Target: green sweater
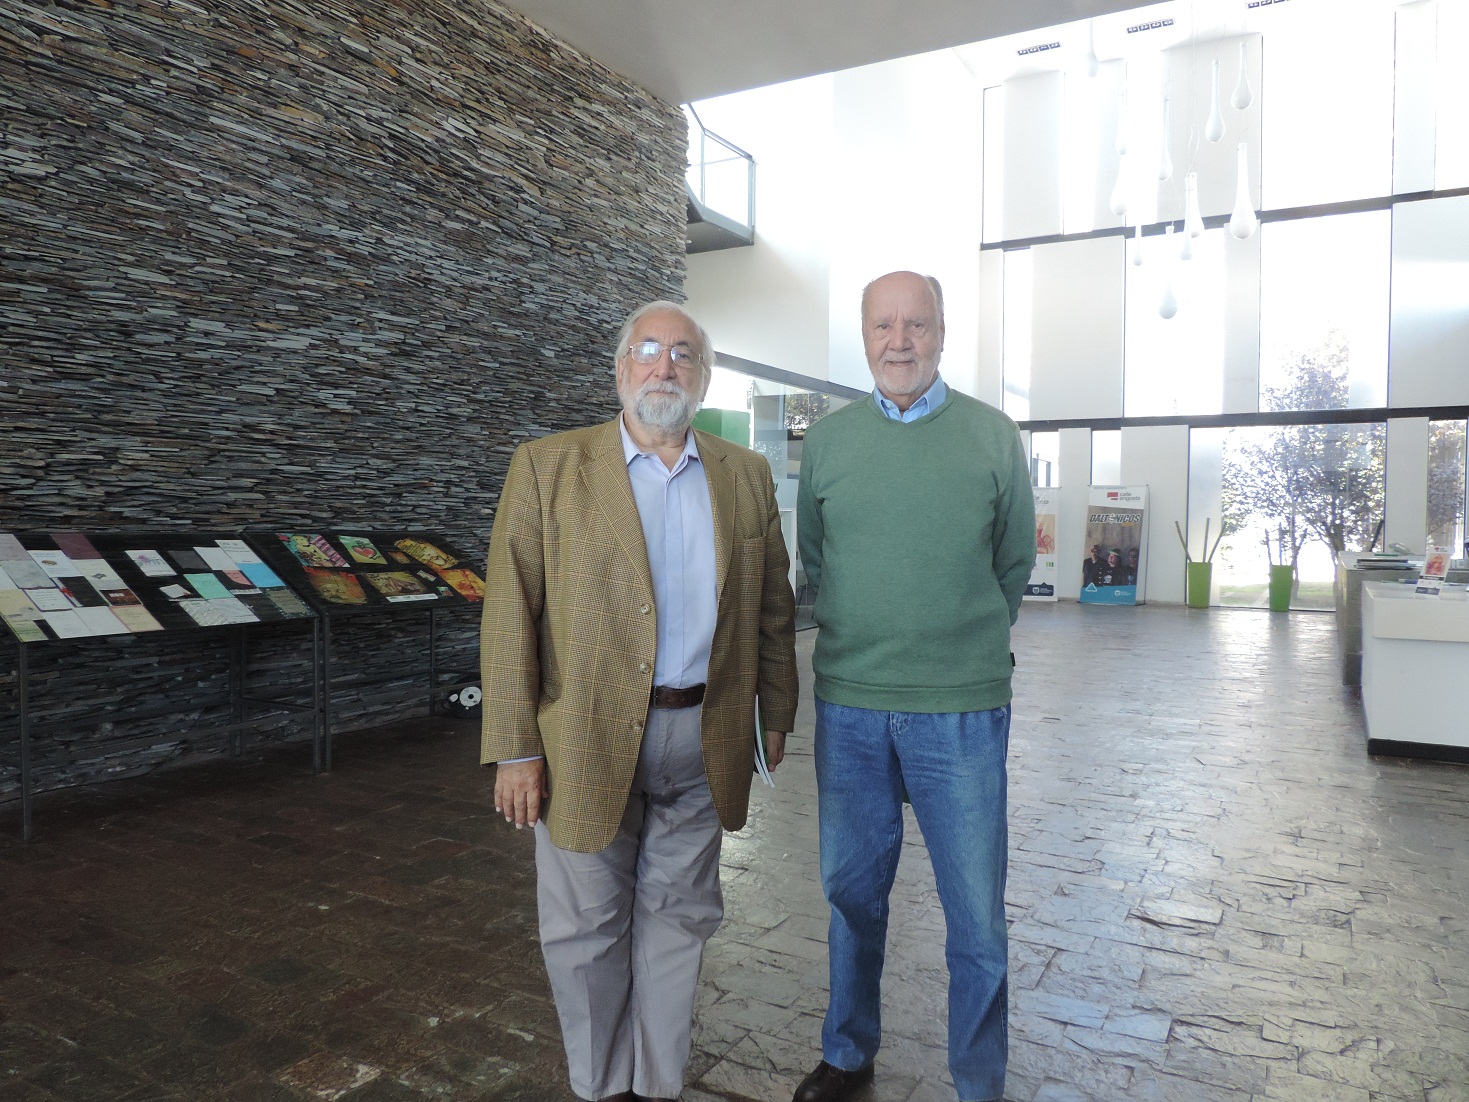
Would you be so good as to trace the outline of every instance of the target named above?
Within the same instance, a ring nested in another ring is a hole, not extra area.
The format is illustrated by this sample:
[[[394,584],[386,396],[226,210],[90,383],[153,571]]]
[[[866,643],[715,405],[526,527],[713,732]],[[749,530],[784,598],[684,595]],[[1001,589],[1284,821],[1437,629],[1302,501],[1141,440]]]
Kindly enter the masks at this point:
[[[834,412],[808,428],[802,452],[798,505],[799,547],[808,585],[817,591],[815,617],[820,629],[814,652],[815,692],[825,702],[878,710],[935,713],[987,710],[1011,701],[1010,631],[1035,561],[1035,516],[1028,466],[1014,421],[997,409],[951,389],[943,403],[929,415],[907,424],[888,419],[870,397]]]

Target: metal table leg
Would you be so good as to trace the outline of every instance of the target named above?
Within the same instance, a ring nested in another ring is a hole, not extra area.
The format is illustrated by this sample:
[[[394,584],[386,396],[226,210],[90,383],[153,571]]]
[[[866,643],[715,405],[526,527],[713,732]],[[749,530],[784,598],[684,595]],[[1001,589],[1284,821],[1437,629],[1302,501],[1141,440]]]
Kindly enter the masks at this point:
[[[25,642],[18,642],[18,691],[21,799],[22,809],[22,842],[30,842],[32,835],[32,783],[30,763],[30,725],[28,709],[28,648]]]

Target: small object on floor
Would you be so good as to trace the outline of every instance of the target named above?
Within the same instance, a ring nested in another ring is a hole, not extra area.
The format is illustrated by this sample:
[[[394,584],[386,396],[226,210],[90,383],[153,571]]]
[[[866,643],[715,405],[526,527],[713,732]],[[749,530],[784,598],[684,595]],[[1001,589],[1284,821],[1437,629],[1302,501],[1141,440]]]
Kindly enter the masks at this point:
[[[804,1079],[793,1096],[793,1102],[842,1102],[851,1097],[862,1087],[874,1081],[874,1065],[870,1064],[853,1071],[847,1071],[822,1060],[811,1074]]]

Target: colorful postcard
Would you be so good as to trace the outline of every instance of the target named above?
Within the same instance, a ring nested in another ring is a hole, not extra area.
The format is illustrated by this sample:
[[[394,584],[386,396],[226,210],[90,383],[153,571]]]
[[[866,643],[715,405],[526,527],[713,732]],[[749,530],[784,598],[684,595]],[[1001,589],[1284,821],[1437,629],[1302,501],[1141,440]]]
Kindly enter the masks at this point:
[[[341,543],[356,562],[371,565],[387,565],[387,561],[382,554],[367,537],[343,535],[339,537]]]
[[[126,588],[105,591],[104,595],[109,605],[115,609],[128,606],[141,606],[141,600],[133,590]]]
[[[210,569],[208,565],[200,555],[191,549],[170,549],[165,553],[180,569],[186,572],[203,572]]]
[[[237,569],[237,563],[229,553],[217,546],[194,546],[195,551],[211,571],[225,571]]]
[[[260,559],[244,540],[229,540],[218,540],[218,547],[226,552],[235,564],[242,566],[262,563]]]
[[[82,534],[74,532],[50,532],[49,534],[59,549],[74,561],[79,560],[95,560],[101,557],[92,544]]]
[[[458,568],[440,571],[440,577],[446,582],[457,592],[467,600],[475,602],[483,600],[485,591],[483,582],[470,570],[463,568]]]
[[[73,560],[74,564],[89,584],[103,594],[109,590],[126,588],[126,584],[106,561],[99,558],[88,560]]]
[[[183,601],[179,604],[198,625],[207,627],[259,622],[259,618],[242,602],[233,598]]]
[[[305,571],[308,579],[319,596],[328,603],[351,605],[363,605],[367,603],[367,598],[357,577],[353,574],[306,566]]]
[[[26,589],[49,587],[54,584],[49,575],[27,555],[23,560],[3,560],[4,568],[11,581],[17,588]]]
[[[64,591],[54,588],[45,588],[29,589],[24,591],[29,600],[38,608],[46,612],[55,612],[71,610],[76,606],[69,600]]]
[[[87,634],[95,636],[127,633],[128,629],[110,608],[83,608],[76,610],[76,615],[87,629]]]
[[[350,564],[319,534],[283,534],[278,536],[294,557],[306,568],[346,568]]]
[[[221,581],[211,573],[191,573],[185,575],[186,580],[199,596],[208,600],[229,598],[231,594]]]
[[[397,547],[438,572],[458,565],[458,559],[447,554],[432,544],[425,541],[412,538],[404,538],[395,542]]]
[[[6,589],[0,591],[0,620],[4,621],[18,640],[22,642],[37,642],[45,640],[47,636],[37,622],[45,616],[20,590]]]
[[[45,616],[45,623],[57,639],[89,637],[92,633],[75,610],[67,611],[48,612]]]
[[[162,630],[162,626],[147,610],[140,606],[128,606],[124,607],[114,607],[112,611],[117,618],[130,632],[137,633]]]
[[[163,577],[175,575],[177,573],[160,552],[153,550],[129,550],[125,552],[131,558],[145,576],[152,577]]]
[[[263,594],[285,615],[291,617],[301,617],[310,615],[310,608],[290,589],[282,587],[266,589]]]
[[[426,590],[425,586],[411,575],[403,572],[378,572],[362,574],[364,579],[390,602],[437,599],[437,595]]]
[[[72,563],[66,554],[59,550],[43,550],[29,552],[31,558],[49,577],[54,578],[74,577],[79,575],[79,571]]]
[[[241,571],[251,584],[262,589],[280,587],[284,587],[285,583],[267,566],[257,560],[253,562],[245,562],[241,564]]]

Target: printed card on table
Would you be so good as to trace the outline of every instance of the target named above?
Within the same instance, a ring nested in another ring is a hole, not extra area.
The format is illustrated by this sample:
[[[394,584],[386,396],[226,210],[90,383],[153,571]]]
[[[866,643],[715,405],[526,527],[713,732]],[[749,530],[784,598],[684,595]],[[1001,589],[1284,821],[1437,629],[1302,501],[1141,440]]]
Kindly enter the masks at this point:
[[[148,577],[162,577],[173,576],[177,573],[159,551],[153,550],[127,550],[126,554],[130,557],[144,575]]]

